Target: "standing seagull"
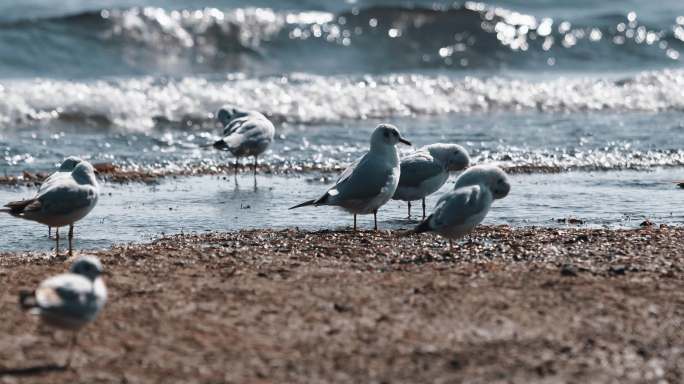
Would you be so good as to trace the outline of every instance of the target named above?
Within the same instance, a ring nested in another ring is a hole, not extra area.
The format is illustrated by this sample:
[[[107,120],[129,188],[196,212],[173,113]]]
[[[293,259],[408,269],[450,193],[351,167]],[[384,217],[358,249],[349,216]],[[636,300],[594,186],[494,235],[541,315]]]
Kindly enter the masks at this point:
[[[70,156],[63,160],[58,170],[45,179],[41,184],[37,192],[36,196],[40,195],[44,191],[52,184],[57,180],[64,177],[69,177],[75,166],[79,164],[82,160],[79,158],[74,156]],[[48,226],[49,232],[49,237],[51,237],[51,228],[52,227]]]
[[[217,119],[224,127],[223,133],[224,137],[213,144],[213,147],[217,149],[231,152],[235,157],[235,172],[237,175],[238,159],[242,157],[254,156],[254,175],[256,175],[257,163],[257,159],[259,155],[266,151],[274,138],[275,128],[271,121],[258,111],[246,111],[240,110],[234,107],[227,106],[220,109],[217,113]]]
[[[494,200],[503,198],[507,196],[511,187],[506,174],[498,167],[482,165],[469,168],[456,181],[454,190],[443,195],[438,201],[432,214],[414,229],[414,233],[435,232],[449,239],[450,248],[452,248],[452,240],[460,238],[472,231],[477,225],[481,223],[487,214]]]
[[[33,198],[9,203],[0,212],[6,212],[16,217],[37,222],[52,227],[56,227],[56,253],[59,254],[59,227],[69,225],[69,255],[72,255],[72,244],[74,223],[85,217],[95,206],[98,200],[99,188],[92,165],[86,161],[82,161],[74,168],[69,177],[61,177],[55,180],[41,192]]]
[[[354,230],[356,230],[356,214],[374,214],[374,229],[377,230],[377,210],[391,199],[398,185],[400,174],[399,158],[397,152],[396,145],[400,142],[411,146],[409,141],[403,138],[395,126],[388,124],[380,124],[371,135],[370,144],[370,151],[349,166],[342,174],[335,184],[320,197],[289,208],[292,209],[311,205],[315,206],[326,205],[337,206],[354,215]]]
[[[438,143],[423,147],[417,151],[401,159],[401,175],[398,187],[392,199],[408,201],[408,218],[411,218],[411,201],[422,200],[423,219],[425,219],[426,197],[440,189],[448,179],[450,171],[459,171],[468,167],[470,160],[468,153],[462,146],[455,144],[446,144]]]
[[[107,291],[102,278],[103,270],[101,263],[96,257],[88,256],[78,257],[72,265],[69,272],[51,277],[43,281],[35,291],[22,291],[18,294],[21,308],[39,316],[44,323],[55,328],[73,331],[69,353],[65,367],[69,367],[72,357],[73,349],[77,342],[77,333],[81,328],[95,319],[107,301]]]

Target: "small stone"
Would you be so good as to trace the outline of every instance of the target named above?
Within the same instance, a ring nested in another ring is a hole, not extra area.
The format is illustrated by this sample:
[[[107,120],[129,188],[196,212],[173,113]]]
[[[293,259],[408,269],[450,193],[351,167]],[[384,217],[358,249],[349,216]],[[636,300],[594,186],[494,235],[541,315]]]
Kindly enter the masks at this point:
[[[575,266],[571,264],[563,264],[560,269],[561,276],[577,276],[578,274],[578,268]]]
[[[609,266],[609,271],[611,274],[618,275],[623,275],[626,273],[627,269],[625,265],[614,265],[610,267]]]

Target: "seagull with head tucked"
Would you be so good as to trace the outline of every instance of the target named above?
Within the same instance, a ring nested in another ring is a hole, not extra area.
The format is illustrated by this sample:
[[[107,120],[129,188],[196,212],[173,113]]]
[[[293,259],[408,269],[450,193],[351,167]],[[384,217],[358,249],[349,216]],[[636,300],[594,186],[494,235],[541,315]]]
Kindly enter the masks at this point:
[[[428,217],[414,229],[414,233],[435,232],[449,239],[450,247],[452,246],[452,240],[463,237],[470,232],[483,221],[489,211],[494,200],[501,199],[507,196],[511,187],[507,176],[499,167],[484,165],[480,165],[469,168],[456,181],[454,190],[444,194],[438,201],[432,214]]]
[[[423,218],[425,219],[426,197],[440,189],[446,182],[449,176],[449,172],[462,170],[468,167],[470,160],[468,153],[462,146],[455,144],[448,144],[438,143],[423,147],[401,159],[401,175],[398,186],[392,199],[408,201],[408,218],[411,218],[411,201],[422,200]]]
[[[79,164],[83,160],[79,158],[74,156],[70,156],[63,160],[58,170],[46,178],[41,184],[37,192],[36,196],[40,194],[45,190],[57,180],[64,177],[69,177],[75,166]],[[49,232],[49,237],[51,237],[51,228],[52,227],[48,226]]]
[[[54,179],[33,198],[8,203],[0,211],[8,213],[15,217],[37,222],[52,227],[56,227],[56,253],[59,254],[59,226],[69,226],[69,256],[73,250],[72,244],[74,223],[80,220],[90,213],[97,203],[99,195],[99,187],[93,166],[88,161],[82,161],[74,167],[73,171],[67,175]]]
[[[70,365],[74,347],[77,341],[77,332],[83,327],[94,320],[105,305],[107,298],[107,291],[102,278],[103,270],[102,264],[96,257],[88,256],[81,256],[74,261],[68,273],[60,274],[44,280],[34,291],[20,291],[19,296],[19,301],[21,308],[39,316],[43,323],[54,328],[72,331],[73,335],[67,360],[66,367]]]
[[[411,145],[409,141],[403,138],[395,126],[388,124],[379,124],[371,135],[370,144],[370,150],[363,156],[350,165],[342,174],[335,184],[317,199],[310,200],[290,208],[291,209],[307,206],[318,206],[322,205],[337,206],[354,215],[354,230],[356,230],[356,214],[374,214],[374,227],[377,231],[377,212],[379,208],[389,201],[394,194],[400,178],[400,168],[396,145],[400,143]]]
[[[256,175],[258,156],[265,152],[274,139],[275,128],[272,122],[261,113],[256,111],[246,111],[233,106],[225,106],[217,112],[217,119],[224,127],[223,134],[223,138],[214,142],[213,147],[219,150],[228,151],[235,157],[235,171],[237,174],[238,158],[254,156],[254,174]]]

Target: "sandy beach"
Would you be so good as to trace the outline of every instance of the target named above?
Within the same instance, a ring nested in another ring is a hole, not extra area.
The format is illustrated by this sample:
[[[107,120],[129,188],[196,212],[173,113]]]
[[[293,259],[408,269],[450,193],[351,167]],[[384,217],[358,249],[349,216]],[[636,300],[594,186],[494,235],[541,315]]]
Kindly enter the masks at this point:
[[[0,255],[0,272],[5,288],[0,296],[0,382],[92,383],[97,382],[236,382],[378,382],[554,383],[559,382],[681,382],[684,378],[684,336],[681,323],[684,313],[684,229],[654,226],[631,230],[517,228],[484,226],[450,253],[444,241],[432,236],[406,235],[400,231],[360,232],[261,230],[164,237],[147,244],[118,246],[97,253],[109,274],[110,301],[99,319],[82,333],[72,369],[65,372],[54,369],[65,359],[64,349],[69,335],[38,329],[38,321],[20,312],[16,304],[18,289],[34,287],[44,277],[67,269],[67,260],[40,253],[7,253]]]

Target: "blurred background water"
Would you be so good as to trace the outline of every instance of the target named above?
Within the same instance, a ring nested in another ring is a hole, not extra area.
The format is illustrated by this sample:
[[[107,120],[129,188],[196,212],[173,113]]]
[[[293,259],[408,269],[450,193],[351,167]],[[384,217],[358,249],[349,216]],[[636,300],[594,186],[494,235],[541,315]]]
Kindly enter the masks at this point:
[[[5,0],[0,5],[0,173],[17,174],[24,170],[49,171],[65,156],[75,154],[91,160],[155,168],[214,164],[228,161],[223,155],[200,149],[219,132],[212,113],[222,104],[231,103],[262,111],[276,123],[278,137],[264,160],[277,167],[319,167],[346,164],[366,150],[368,134],[378,122],[393,122],[418,146],[441,140],[463,143],[477,161],[526,166],[533,172],[549,167],[615,171],[590,176],[609,186],[621,169],[639,169],[642,174],[653,174],[684,179],[684,1],[664,0],[656,3],[633,0],[579,1],[545,0],[470,2],[380,0],[372,1],[66,0]],[[638,200],[651,197],[652,189],[632,190]],[[569,172],[561,177],[568,179],[590,177],[585,173]],[[673,188],[668,180],[662,179],[661,188]],[[0,224],[15,222],[3,216]]]

